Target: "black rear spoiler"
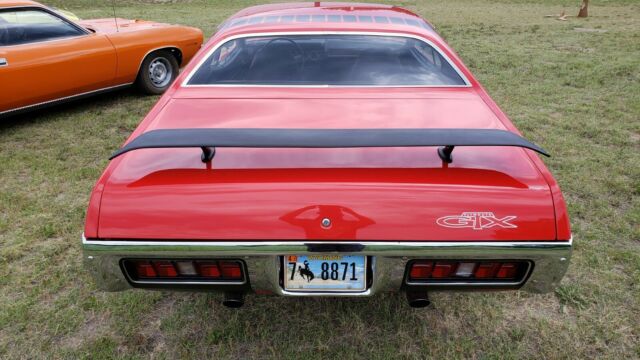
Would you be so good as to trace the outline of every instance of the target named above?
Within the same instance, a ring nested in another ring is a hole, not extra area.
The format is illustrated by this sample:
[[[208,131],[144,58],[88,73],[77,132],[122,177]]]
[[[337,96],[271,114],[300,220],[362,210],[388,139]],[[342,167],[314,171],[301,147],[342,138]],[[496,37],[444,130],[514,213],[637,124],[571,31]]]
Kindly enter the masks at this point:
[[[416,147],[439,146],[438,153],[444,162],[452,162],[451,154],[455,146],[512,146],[530,149],[546,156],[550,156],[544,149],[509,131],[493,129],[293,129],[261,128],[186,128],[184,129],[163,129],[148,131],[135,138],[113,154],[109,159],[113,159],[127,152],[138,149],[155,148],[180,148],[199,147],[203,150],[202,159],[206,163],[214,157],[216,147],[254,148],[347,148],[370,147]]]

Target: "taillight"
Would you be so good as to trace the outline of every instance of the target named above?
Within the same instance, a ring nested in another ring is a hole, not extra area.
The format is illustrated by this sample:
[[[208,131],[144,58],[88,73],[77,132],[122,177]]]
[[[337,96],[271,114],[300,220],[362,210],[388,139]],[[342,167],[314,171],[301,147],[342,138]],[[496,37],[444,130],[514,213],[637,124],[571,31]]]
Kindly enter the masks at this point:
[[[235,262],[221,261],[220,264],[221,271],[224,278],[235,279],[241,279],[242,277],[242,270],[239,263]]]
[[[126,259],[123,263],[126,272],[133,281],[141,280],[150,281],[156,280],[163,281],[171,280],[198,281],[211,281],[215,282],[220,281],[242,281],[244,278],[244,268],[242,262],[233,260],[135,260],[130,260]]]
[[[456,264],[454,263],[448,263],[438,262],[434,264],[434,269],[431,275],[432,275],[433,278],[445,278],[449,277],[452,273],[454,269]]]
[[[178,274],[173,264],[169,261],[154,261],[153,264],[158,276],[161,277],[174,277],[178,276]]]
[[[476,269],[474,274],[476,278],[493,278],[500,267],[501,264],[497,263],[480,263]]]
[[[211,278],[220,278],[220,270],[218,266],[217,262],[200,262],[197,267],[200,275],[204,277]]]
[[[150,277],[156,277],[157,275],[153,266],[150,262],[139,262],[137,263],[136,264],[136,273],[137,273],[139,277],[145,278]]]
[[[411,267],[410,274],[410,278],[415,279],[423,278],[427,278],[431,275],[433,268],[433,263],[429,262],[430,263],[416,263]]]
[[[444,281],[466,281],[473,282],[494,281],[498,282],[503,281],[518,281],[523,279],[529,267],[529,263],[525,261],[475,261],[471,260],[459,261],[441,261],[415,260],[409,264],[408,280],[412,282],[431,282],[436,283]]]
[[[516,275],[518,268],[517,269],[517,264],[513,263],[506,263],[502,264],[496,275],[497,278],[514,278]]]

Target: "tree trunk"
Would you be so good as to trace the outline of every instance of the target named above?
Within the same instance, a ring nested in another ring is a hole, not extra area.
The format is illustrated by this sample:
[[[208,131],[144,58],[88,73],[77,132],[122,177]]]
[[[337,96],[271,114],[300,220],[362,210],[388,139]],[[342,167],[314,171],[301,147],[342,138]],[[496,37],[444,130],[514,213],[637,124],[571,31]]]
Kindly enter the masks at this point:
[[[588,6],[589,0],[582,0],[582,2],[578,15],[576,16],[580,18],[584,18],[588,17]]]

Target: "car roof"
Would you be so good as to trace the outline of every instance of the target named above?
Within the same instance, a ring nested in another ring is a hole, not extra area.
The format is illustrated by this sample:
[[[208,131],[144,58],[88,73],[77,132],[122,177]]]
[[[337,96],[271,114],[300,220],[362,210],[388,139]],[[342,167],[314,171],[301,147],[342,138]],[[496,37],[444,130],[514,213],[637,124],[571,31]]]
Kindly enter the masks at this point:
[[[35,6],[42,7],[42,4],[38,3],[34,1],[24,0],[10,0],[8,1],[0,1],[0,8],[16,7],[27,6]]]
[[[346,29],[357,28],[370,30],[409,29],[414,31],[418,29],[423,31],[434,32],[433,26],[416,14],[404,8],[389,5],[362,3],[318,2],[310,2],[308,3],[287,3],[252,6],[242,10],[232,16],[220,26],[221,32],[231,31],[242,29],[261,31],[267,29],[303,26],[310,29],[317,27],[336,26]]]
[[[302,11],[311,8],[327,13],[331,13],[337,11],[352,11],[359,12],[367,10],[388,11],[394,11],[416,16],[416,14],[408,10],[396,6],[380,4],[366,3],[342,2],[299,2],[297,3],[280,3],[259,5],[248,7],[236,13],[232,18],[236,17],[279,12],[287,10],[297,10]]]

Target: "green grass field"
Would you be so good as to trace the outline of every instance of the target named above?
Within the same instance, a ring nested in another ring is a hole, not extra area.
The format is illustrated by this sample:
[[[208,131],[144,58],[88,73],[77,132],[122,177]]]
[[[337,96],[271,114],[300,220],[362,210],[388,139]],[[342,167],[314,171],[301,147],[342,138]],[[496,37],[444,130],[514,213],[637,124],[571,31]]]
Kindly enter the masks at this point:
[[[433,307],[417,311],[407,306],[403,295],[383,295],[363,300],[305,299],[248,296],[246,307],[238,311],[221,307],[218,294],[129,291],[118,293],[100,293],[82,268],[80,239],[88,196],[112,151],[118,148],[158,98],[140,96],[136,91],[124,91],[0,121],[0,358],[189,358],[444,358],[640,358],[640,4],[635,0],[592,0],[589,18],[560,21],[543,16],[566,10],[575,16],[580,0],[422,1],[396,1],[432,21],[495,99],[527,137],[550,151],[554,157],[545,160],[564,191],[571,217],[576,248],[568,274],[556,292],[539,296],[525,293],[432,293]],[[118,1],[118,16],[187,24],[201,27],[209,37],[219,22],[241,8],[251,5],[250,1]],[[84,18],[111,16],[110,2],[59,0],[48,3],[74,12]],[[4,95],[12,84],[0,84]]]

